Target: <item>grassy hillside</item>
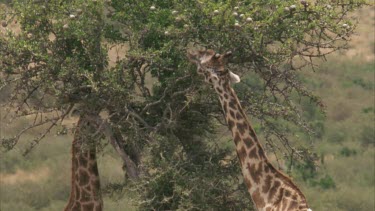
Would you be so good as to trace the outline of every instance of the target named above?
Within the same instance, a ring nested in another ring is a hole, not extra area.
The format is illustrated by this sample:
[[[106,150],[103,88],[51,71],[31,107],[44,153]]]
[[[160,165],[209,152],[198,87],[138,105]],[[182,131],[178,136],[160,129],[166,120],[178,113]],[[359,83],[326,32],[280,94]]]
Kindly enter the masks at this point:
[[[309,84],[323,100],[326,105],[327,116],[324,123],[324,136],[316,142],[316,151],[322,158],[317,168],[324,185],[314,187],[305,183],[305,191],[311,205],[316,210],[326,211],[333,210],[337,211],[370,210],[375,210],[375,137],[374,124],[375,100],[374,91],[375,87],[374,36],[374,10],[364,9],[358,13],[361,23],[358,28],[358,35],[353,38],[352,45],[348,51],[336,53],[328,58],[328,62],[323,63],[317,72],[304,73],[311,80]]]
[[[353,39],[352,46],[348,51],[335,53],[316,72],[306,71],[307,84],[321,97],[326,105],[327,115],[324,120],[322,136],[314,141],[315,150],[321,159],[315,176],[308,175],[304,177],[296,169],[293,173],[307,196],[313,210],[324,211],[362,211],[374,210],[375,188],[375,141],[374,126],[375,104],[374,90],[375,86],[374,13],[373,9],[364,9],[358,13],[361,23],[358,29],[358,36]],[[53,132],[34,150],[26,157],[21,156],[23,149],[38,131],[31,131],[13,151],[6,153],[0,152],[0,211],[7,211],[19,210],[24,211],[40,210],[47,211],[62,210],[66,203],[69,196],[70,186],[70,146],[72,139],[72,134],[58,136]],[[121,182],[123,177],[120,158],[107,146],[99,157],[99,169],[103,187],[112,183]],[[113,197],[105,196],[104,201],[106,210],[135,210],[129,197]],[[23,127],[29,120],[22,120],[8,128],[4,119],[5,111],[1,109],[1,136],[13,135],[17,128]]]
[[[318,167],[318,172],[321,178],[329,178],[324,185],[316,186],[306,185],[305,190],[312,207],[318,210],[373,210],[375,194],[374,190],[375,184],[375,166],[374,159],[375,155],[374,116],[374,71],[375,65],[374,61],[364,61],[362,57],[356,56],[351,58],[331,58],[329,63],[324,64],[317,74],[311,75],[312,81],[316,81],[316,91],[323,99],[327,107],[327,116],[324,125],[324,134],[320,140],[316,141],[316,152],[322,157]]]

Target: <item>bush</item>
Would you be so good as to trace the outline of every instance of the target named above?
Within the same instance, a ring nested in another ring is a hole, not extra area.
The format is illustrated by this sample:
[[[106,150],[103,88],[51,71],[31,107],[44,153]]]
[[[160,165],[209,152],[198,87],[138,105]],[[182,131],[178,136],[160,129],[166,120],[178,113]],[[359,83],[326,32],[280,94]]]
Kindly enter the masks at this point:
[[[353,80],[352,78],[352,83],[355,85],[359,86],[364,89],[367,90],[373,90],[374,88],[374,83],[369,81],[365,81],[364,79],[360,78],[354,78]]]
[[[328,141],[334,143],[341,143],[345,140],[347,136],[346,132],[340,129],[336,129],[332,128],[329,133],[328,136]]]
[[[315,179],[318,174],[317,170],[316,172],[316,167],[314,162],[313,160],[309,160],[303,163],[298,163],[296,166],[297,171],[300,175],[300,176],[303,180],[307,182],[312,181]]]
[[[340,155],[341,155],[345,157],[349,157],[357,154],[357,151],[353,149],[349,149],[348,147],[343,147],[340,151]]]
[[[311,185],[312,184],[313,186],[317,186],[321,188],[326,190],[327,189],[336,188],[336,185],[332,177],[328,175],[323,176],[325,177],[318,179],[320,180],[312,181]]]
[[[375,146],[375,132],[374,127],[371,127],[367,126],[363,128],[361,133],[360,136],[360,141],[363,147],[374,146]]]
[[[366,107],[362,109],[362,112],[366,114],[371,113],[375,113],[375,108],[373,107]]]

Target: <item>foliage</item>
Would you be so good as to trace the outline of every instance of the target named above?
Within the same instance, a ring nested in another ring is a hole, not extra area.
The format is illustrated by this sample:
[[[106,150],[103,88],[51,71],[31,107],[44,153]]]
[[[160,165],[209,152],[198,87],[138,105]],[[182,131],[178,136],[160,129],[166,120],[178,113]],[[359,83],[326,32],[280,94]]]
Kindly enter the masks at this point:
[[[354,149],[351,149],[347,147],[343,147],[340,151],[340,155],[347,157],[354,155],[358,154],[356,153],[358,152]]]
[[[369,126],[365,127],[364,127],[361,132],[360,137],[361,144],[365,147],[369,147],[373,146],[374,148],[375,144],[375,129],[373,127]]]
[[[5,105],[13,118],[32,117],[37,120],[14,136],[2,138],[2,145],[5,150],[12,150],[28,130],[44,125],[50,125],[43,132],[30,140],[24,154],[28,154],[49,132],[77,107],[84,113],[89,112],[97,115],[104,110],[109,114],[106,120],[126,138],[125,149],[129,154],[143,155],[142,166],[145,176],[138,188],[142,207],[146,209],[247,209],[250,203],[237,198],[246,195],[243,185],[237,189],[234,179],[240,174],[236,162],[232,161],[223,166],[219,163],[229,157],[233,159],[231,150],[222,148],[215,142],[217,130],[222,127],[222,114],[213,91],[202,84],[193,67],[189,65],[185,55],[187,49],[206,47],[221,51],[232,49],[234,56],[228,68],[247,77],[244,84],[236,87],[245,109],[261,122],[268,144],[279,143],[279,153],[285,152],[310,161],[313,156],[307,149],[297,150],[286,136],[288,132],[278,120],[311,131],[307,121],[316,110],[299,103],[298,96],[321,107],[321,101],[306,88],[298,75],[299,70],[307,66],[315,67],[315,60],[347,46],[347,40],[353,33],[355,25],[346,14],[366,3],[362,1],[338,2],[322,1],[305,5],[291,1],[178,1],[174,0],[138,1],[131,0],[93,1],[33,1],[19,0],[11,4],[12,8],[2,15],[5,25],[17,20],[22,30],[18,34],[7,29],[0,38],[0,50],[1,88],[11,88],[12,92]],[[109,66],[108,51],[112,46],[125,43],[129,46],[126,57],[117,61],[113,66]],[[321,121],[311,126],[318,129],[321,137],[325,133]],[[251,76],[258,78],[260,82],[255,85]],[[321,183],[330,184],[329,178]],[[301,115],[307,110],[308,116]]]
[[[196,148],[193,154],[188,154],[189,152],[180,147],[178,147],[179,143],[175,141],[159,139],[159,143],[150,145],[150,157],[146,158],[145,164],[153,167],[149,174],[137,187],[142,194],[145,200],[141,201],[139,206],[141,210],[157,209],[158,210],[205,210],[209,209],[220,210],[230,210],[240,207],[244,209],[251,210],[251,203],[249,197],[243,197],[246,192],[244,185],[240,181],[238,176],[240,173],[237,167],[238,162],[234,154],[229,152],[230,149],[221,149],[216,145],[214,137],[209,137],[201,143],[198,138],[193,138]],[[184,142],[189,141],[184,138]],[[163,146],[167,143],[168,147]]]
[[[331,131],[328,135],[328,141],[335,143],[341,143],[346,140],[347,135],[345,131],[341,130],[340,129],[339,127],[338,129]]]
[[[336,187],[335,183],[331,176],[327,175],[321,178],[317,181],[313,181],[312,185],[313,184],[315,186],[319,186],[323,189],[327,189],[334,188]]]

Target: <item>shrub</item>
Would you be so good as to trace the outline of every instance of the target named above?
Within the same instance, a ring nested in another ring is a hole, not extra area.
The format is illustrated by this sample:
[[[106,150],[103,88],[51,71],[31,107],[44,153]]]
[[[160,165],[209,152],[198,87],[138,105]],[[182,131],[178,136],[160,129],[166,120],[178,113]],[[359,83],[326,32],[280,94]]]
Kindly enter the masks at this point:
[[[341,143],[346,140],[347,135],[345,131],[337,129],[334,129],[330,130],[330,131],[328,135],[328,141],[334,143]]]
[[[363,147],[374,146],[375,146],[375,132],[374,127],[371,127],[367,126],[363,128],[361,133],[360,136],[360,140]]]
[[[361,78],[354,78],[353,80],[352,78],[352,83],[356,85],[361,87],[362,88],[366,90],[373,90],[374,88],[374,83],[369,81],[366,81]]]
[[[349,157],[357,154],[357,151],[353,149],[351,149],[347,147],[343,147],[340,151],[340,155],[344,156],[345,157]]]
[[[313,181],[312,184],[313,186],[317,186],[323,189],[327,189],[336,188],[336,185],[332,177],[328,175],[325,175],[325,176],[316,181]]]
[[[373,107],[366,107],[362,109],[362,112],[366,114],[371,113],[375,113],[375,108]]]

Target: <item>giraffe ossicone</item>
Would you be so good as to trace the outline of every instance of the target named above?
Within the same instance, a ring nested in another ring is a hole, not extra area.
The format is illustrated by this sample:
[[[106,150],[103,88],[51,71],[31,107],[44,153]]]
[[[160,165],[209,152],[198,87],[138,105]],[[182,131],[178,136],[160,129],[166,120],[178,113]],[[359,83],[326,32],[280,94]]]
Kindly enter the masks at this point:
[[[219,54],[212,50],[192,50],[188,52],[188,57],[191,62],[197,65],[197,72],[204,76],[206,82],[212,85],[214,89],[217,93],[229,128],[232,134],[236,149],[237,154],[240,161],[244,182],[255,206],[258,211],[311,211],[304,195],[288,176],[279,171],[271,164],[266,155],[239,101],[236,94],[232,88],[231,84],[240,82],[240,78],[226,68],[227,59],[232,55],[232,51],[224,54]]]

